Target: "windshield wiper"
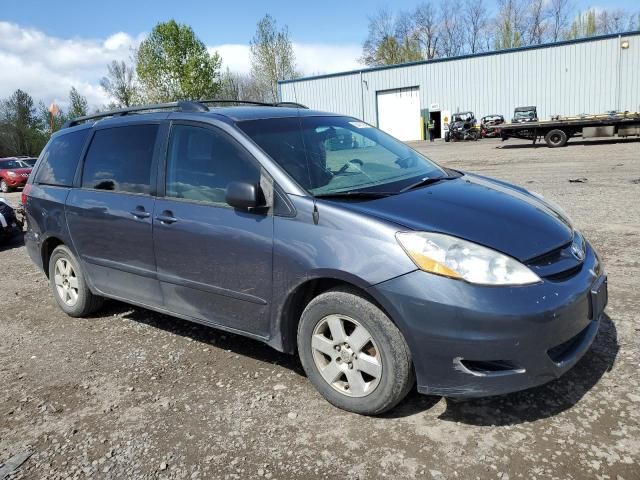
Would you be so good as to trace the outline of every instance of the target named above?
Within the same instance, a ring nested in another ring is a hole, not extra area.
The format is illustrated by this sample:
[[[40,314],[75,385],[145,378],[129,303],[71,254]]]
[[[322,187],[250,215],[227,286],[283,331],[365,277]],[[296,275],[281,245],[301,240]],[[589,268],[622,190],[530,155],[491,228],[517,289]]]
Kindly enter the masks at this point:
[[[314,195],[317,198],[382,198],[387,197],[396,193],[390,192],[368,191],[348,191],[346,192],[333,192],[321,193]]]
[[[449,180],[459,178],[459,176],[443,176],[439,177],[426,177],[417,182],[411,184],[406,187],[402,188],[399,192],[401,193],[417,188],[425,186],[445,180]]]

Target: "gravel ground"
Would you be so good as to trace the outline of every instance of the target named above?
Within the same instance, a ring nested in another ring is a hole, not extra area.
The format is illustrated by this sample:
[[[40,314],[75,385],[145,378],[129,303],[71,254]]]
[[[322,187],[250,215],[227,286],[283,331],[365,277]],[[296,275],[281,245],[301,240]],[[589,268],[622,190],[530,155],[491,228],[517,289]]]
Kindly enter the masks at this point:
[[[550,384],[521,393],[461,403],[413,393],[391,413],[379,418],[362,417],[337,410],[319,396],[304,376],[298,359],[276,352],[257,342],[112,301],[92,319],[75,319],[65,316],[52,300],[44,275],[31,264],[20,238],[0,248],[0,464],[26,450],[34,453],[10,478],[371,478],[626,479],[640,479],[640,349],[639,334],[640,292],[640,141],[573,143],[562,149],[536,148],[525,142],[485,140],[468,144],[418,143],[417,147],[442,164],[517,182],[560,203],[601,253],[609,275],[610,300],[605,321],[592,349],[573,370]],[[19,202],[19,192],[6,195],[13,204]],[[582,184],[568,180],[586,178]]]

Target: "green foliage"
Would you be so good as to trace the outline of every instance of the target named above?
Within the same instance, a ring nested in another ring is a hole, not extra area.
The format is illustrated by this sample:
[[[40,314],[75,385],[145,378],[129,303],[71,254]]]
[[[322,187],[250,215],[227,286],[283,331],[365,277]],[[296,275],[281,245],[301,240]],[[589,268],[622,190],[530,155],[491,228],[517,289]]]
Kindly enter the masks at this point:
[[[579,13],[571,25],[565,36],[566,39],[573,39],[593,36],[599,33],[598,30],[596,18],[596,12],[592,9],[583,13]]]
[[[43,124],[37,114],[32,97],[24,91],[18,89],[7,99],[0,102],[0,156],[19,155],[38,155],[48,138],[43,129]]]
[[[147,39],[142,42],[136,54],[136,69],[146,100],[153,102],[165,102],[186,99],[196,100],[215,97],[219,89],[221,58],[217,53],[210,54],[202,41],[198,39],[190,26],[179,24],[173,20],[156,25]]]
[[[103,77],[100,82],[102,88],[114,100],[113,104],[114,108],[119,108],[132,106],[140,100],[140,98],[134,66],[128,64],[124,61],[119,61],[113,60],[107,67],[108,72],[107,76]]]
[[[86,98],[79,93],[75,87],[71,87],[69,94],[69,107],[68,118],[74,118],[84,116],[88,114],[88,102]]]
[[[278,30],[276,21],[268,14],[258,22],[256,32],[250,43],[251,55],[251,74],[261,93],[262,100],[269,101],[278,101],[278,80],[285,80],[298,77],[292,43],[289,38],[288,28],[284,26],[281,30]]]

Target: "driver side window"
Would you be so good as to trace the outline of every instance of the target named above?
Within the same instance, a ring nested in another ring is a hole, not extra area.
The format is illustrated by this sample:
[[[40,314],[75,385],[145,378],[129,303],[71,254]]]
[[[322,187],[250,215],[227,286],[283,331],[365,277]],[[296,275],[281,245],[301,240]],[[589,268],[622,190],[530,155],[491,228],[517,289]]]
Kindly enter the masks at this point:
[[[221,204],[225,204],[226,187],[230,182],[239,181],[257,184],[260,179],[260,170],[248,152],[231,137],[219,129],[178,124],[172,127],[168,152],[166,178],[166,196],[188,200]]]

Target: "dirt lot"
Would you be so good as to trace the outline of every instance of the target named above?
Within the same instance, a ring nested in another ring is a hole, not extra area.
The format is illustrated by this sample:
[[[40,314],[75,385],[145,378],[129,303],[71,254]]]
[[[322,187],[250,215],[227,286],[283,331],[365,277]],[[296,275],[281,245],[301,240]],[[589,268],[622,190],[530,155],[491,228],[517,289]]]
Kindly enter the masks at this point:
[[[383,418],[368,418],[341,412],[324,401],[307,381],[297,359],[275,352],[260,343],[111,301],[94,319],[66,318],[50,296],[45,278],[31,263],[19,239],[0,248],[0,463],[27,449],[34,453],[11,478],[379,478],[475,478],[640,479],[640,246],[640,141],[575,143],[560,149],[536,148],[524,142],[485,140],[468,144],[421,143],[416,146],[444,165],[473,171],[519,183],[560,203],[601,253],[609,274],[610,296],[608,316],[590,352],[564,377],[540,388],[502,397],[461,403],[414,394]],[[12,193],[8,200],[17,204],[20,194]],[[568,181],[586,177],[583,184]]]

